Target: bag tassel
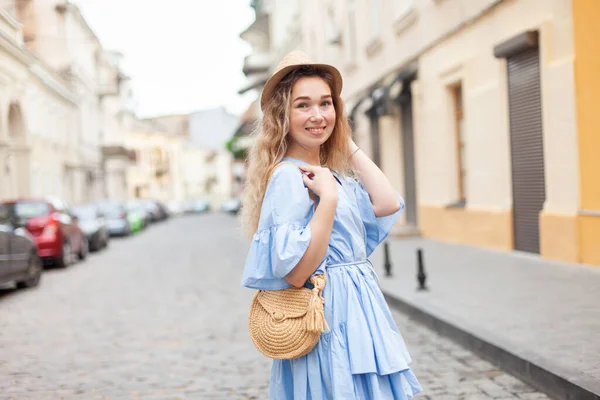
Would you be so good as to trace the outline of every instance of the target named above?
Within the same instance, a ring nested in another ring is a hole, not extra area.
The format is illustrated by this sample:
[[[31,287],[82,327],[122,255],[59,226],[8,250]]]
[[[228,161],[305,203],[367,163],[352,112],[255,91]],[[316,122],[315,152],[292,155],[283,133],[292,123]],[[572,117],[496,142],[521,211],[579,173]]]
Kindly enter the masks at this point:
[[[325,318],[323,305],[325,301],[321,294],[323,288],[325,283],[323,278],[318,277],[313,277],[311,280],[314,286],[312,290],[312,295],[308,307],[306,323],[306,329],[310,332],[323,332],[329,329]]]

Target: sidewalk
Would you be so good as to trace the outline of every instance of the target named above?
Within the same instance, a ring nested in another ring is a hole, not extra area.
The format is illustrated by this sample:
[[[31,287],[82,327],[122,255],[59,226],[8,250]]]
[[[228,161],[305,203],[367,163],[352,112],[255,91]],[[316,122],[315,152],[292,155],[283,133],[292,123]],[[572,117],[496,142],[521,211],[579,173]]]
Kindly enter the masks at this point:
[[[517,252],[509,253],[410,237],[406,239],[388,238],[393,277],[385,277],[383,244],[370,257],[381,280],[381,286],[391,305],[401,308],[412,316],[491,360],[510,373],[558,399],[600,399],[600,267],[596,267],[550,261],[531,255]],[[417,248],[422,248],[429,291],[417,291]]]

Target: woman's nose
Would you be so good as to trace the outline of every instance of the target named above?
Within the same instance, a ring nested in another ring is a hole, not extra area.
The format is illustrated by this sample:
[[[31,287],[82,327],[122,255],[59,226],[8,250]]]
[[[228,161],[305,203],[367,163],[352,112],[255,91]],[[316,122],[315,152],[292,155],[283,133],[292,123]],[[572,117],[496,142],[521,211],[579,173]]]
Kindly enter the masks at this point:
[[[313,107],[311,112],[311,116],[310,119],[314,121],[318,121],[322,119],[322,116],[318,107]]]

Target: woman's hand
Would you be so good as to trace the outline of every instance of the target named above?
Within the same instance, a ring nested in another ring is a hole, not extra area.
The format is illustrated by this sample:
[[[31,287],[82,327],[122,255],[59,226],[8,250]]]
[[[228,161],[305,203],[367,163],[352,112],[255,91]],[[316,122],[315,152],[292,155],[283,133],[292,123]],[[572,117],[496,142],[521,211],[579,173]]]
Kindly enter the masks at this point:
[[[318,166],[314,166],[298,165],[299,169],[303,172],[303,180],[305,185],[318,196],[321,198],[337,199],[337,181],[329,169]]]

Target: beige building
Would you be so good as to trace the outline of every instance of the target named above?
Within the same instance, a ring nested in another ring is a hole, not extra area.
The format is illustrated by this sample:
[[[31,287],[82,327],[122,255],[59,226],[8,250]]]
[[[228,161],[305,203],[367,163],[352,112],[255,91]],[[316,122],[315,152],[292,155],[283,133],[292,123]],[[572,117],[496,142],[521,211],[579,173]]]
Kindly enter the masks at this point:
[[[74,203],[88,202],[102,196],[102,162],[100,149],[101,145],[101,115],[98,95],[100,91],[99,79],[99,58],[103,51],[101,43],[85,21],[78,8],[73,3],[57,1],[29,1],[17,2],[18,15],[24,24],[24,36],[27,47],[67,81],[70,91],[76,96],[78,107],[77,122],[75,126],[75,143],[76,156],[71,160],[64,160],[62,166],[65,184],[68,189],[67,198]]]
[[[580,261],[579,225],[580,189],[577,124],[575,100],[573,13],[571,1],[555,0],[398,0],[334,0],[329,2],[311,1],[300,7],[301,37],[296,39],[300,48],[316,59],[336,65],[344,76],[343,96],[354,125],[357,142],[378,161],[396,188],[406,199],[407,207],[396,232],[420,234],[426,237],[505,250],[522,250],[561,260]],[[291,43],[290,31],[271,28],[271,43]],[[278,14],[272,12],[270,23],[275,27]],[[272,54],[280,54],[279,47],[272,45]]]
[[[0,197],[17,197],[54,195],[73,203],[84,203],[106,196],[121,197],[116,188],[126,189],[123,184],[106,183],[105,175],[123,177],[128,153],[122,146],[123,140],[121,125],[126,104],[124,98],[126,91],[125,78],[120,71],[115,54],[107,53],[74,4],[62,1],[42,1],[25,0],[8,3],[1,7],[0,15],[2,35],[0,56],[6,89],[2,91],[2,103],[6,105],[5,127],[0,132],[0,154],[2,166],[0,174]]]
[[[21,22],[17,18],[17,10],[13,7],[0,8],[0,84],[3,88],[0,92],[0,198],[10,198],[54,194],[69,199],[73,192],[68,167],[77,164],[77,151],[76,146],[78,117],[77,98],[61,77],[25,47]]]
[[[211,152],[190,141],[190,117],[188,114],[168,115],[148,119],[161,127],[164,132],[168,132],[173,135],[181,139],[181,150],[180,154],[181,158],[180,162],[181,168],[180,178],[181,182],[182,200],[187,201],[206,199],[210,198],[208,181],[210,180],[212,167],[210,165]]]
[[[124,75],[120,68],[121,54],[114,52],[101,52],[99,56],[98,64],[99,98],[100,114],[102,171],[103,179],[103,197],[112,199],[123,200],[127,199],[127,169],[133,161],[133,151],[125,147],[126,133],[136,118],[131,110],[133,106],[130,86],[128,77]]]
[[[179,176],[182,194],[177,200],[191,201],[198,200],[205,200],[209,202],[213,209],[217,209],[225,201],[231,198],[234,184],[233,159],[230,153],[226,150],[225,141],[232,133],[235,126],[236,117],[231,115],[221,108],[193,112],[189,114],[160,116],[148,119],[165,132],[180,139],[181,147],[179,164],[181,169]]]
[[[134,120],[126,135],[125,146],[135,152],[135,164],[128,167],[127,174],[128,198],[150,198],[164,202],[184,200],[182,173],[183,151],[182,146],[183,138],[168,131],[156,123],[148,120]]]

